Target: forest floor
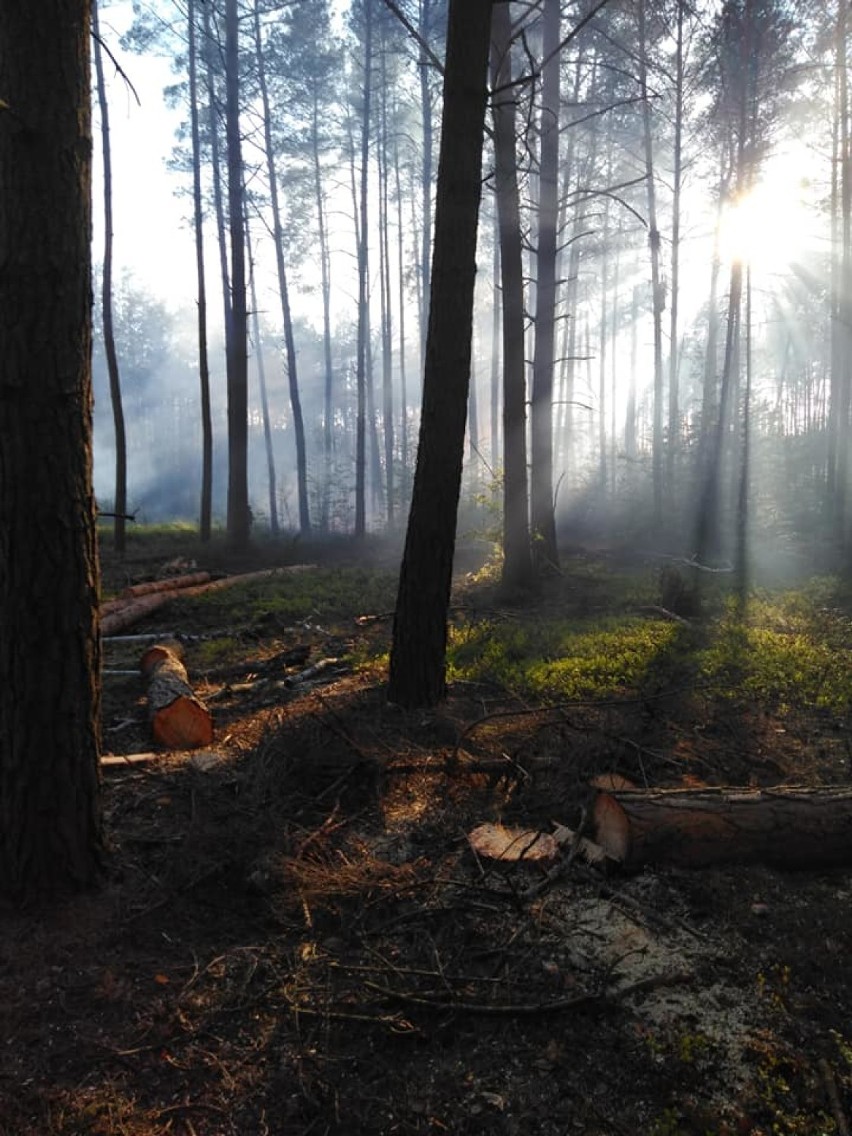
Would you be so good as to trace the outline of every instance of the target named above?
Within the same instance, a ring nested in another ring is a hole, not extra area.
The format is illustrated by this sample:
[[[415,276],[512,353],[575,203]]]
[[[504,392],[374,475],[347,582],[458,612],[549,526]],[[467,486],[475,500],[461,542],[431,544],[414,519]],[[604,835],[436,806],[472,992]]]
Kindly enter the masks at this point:
[[[523,606],[502,602],[487,571],[458,577],[454,599],[449,697],[436,712],[405,711],[386,702],[384,684],[396,563],[346,562],[167,604],[131,631],[182,639],[190,679],[215,716],[215,741],[202,752],[162,752],[143,762],[105,767],[103,804],[108,848],[103,888],[45,911],[4,913],[0,938],[0,1135],[5,1136],[322,1136],[327,1133],[639,1136],[811,1136],[848,1133],[852,1124],[852,865],[842,870],[782,872],[758,865],[689,869],[661,863],[627,875],[564,859],[562,872],[476,856],[466,834],[487,820],[548,829],[553,821],[576,826],[593,776],[615,772],[647,786],[833,784],[852,782],[849,704],[852,610],[835,581],[757,602],[753,665],[728,674],[719,658],[725,603],[681,624],[661,616],[656,564],[573,550],[542,594]],[[133,674],[144,644],[105,645],[104,750],[116,755],[151,752],[142,681]],[[105,584],[112,588],[172,570],[143,549],[116,566],[105,555]],[[552,638],[562,620],[574,627],[575,679]],[[272,561],[211,562],[195,550],[198,567],[247,571]],[[332,659],[312,681],[297,678],[309,664]]]

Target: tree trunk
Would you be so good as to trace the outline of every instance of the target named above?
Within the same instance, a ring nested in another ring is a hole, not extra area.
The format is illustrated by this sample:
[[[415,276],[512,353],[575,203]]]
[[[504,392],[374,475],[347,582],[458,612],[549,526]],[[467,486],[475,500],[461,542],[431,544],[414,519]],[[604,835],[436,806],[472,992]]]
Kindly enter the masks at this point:
[[[559,562],[554,514],[553,483],[553,387],[556,293],[560,101],[560,0],[545,0],[543,12],[541,138],[536,286],[536,304],[531,415],[531,526],[534,537],[533,551],[537,565],[551,570],[558,569]]]
[[[405,238],[403,219],[403,198],[401,180],[398,132],[394,130],[394,161],[395,189],[397,201],[397,239],[399,314],[398,323],[399,333],[398,338],[400,393],[400,449],[401,471],[400,497],[403,509],[407,500],[409,482],[408,406],[406,355],[406,324],[405,320],[406,300],[405,277],[406,273]]]
[[[228,349],[227,373],[228,409],[228,478],[227,531],[229,545],[235,550],[244,550],[249,544],[251,518],[248,489],[247,315],[245,261],[245,241],[242,198],[243,173],[240,126],[239,33],[238,0],[226,0],[225,14],[226,106],[226,124],[228,171],[228,203],[231,261],[231,299],[232,333]]]
[[[502,585],[511,591],[528,588],[533,578],[529,530],[528,507],[523,263],[516,153],[516,92],[512,85],[511,44],[511,17],[508,4],[500,3],[493,7],[491,57],[492,113],[494,130],[495,172],[494,176],[499,228],[502,294],[504,484],[503,555]]]
[[[262,48],[259,11],[257,1],[254,10],[257,74],[262,99],[264,142],[273,226],[273,234],[285,346],[286,368],[295,440],[297,465],[297,485],[300,535],[310,535],[310,523],[306,440],[297,371],[297,360],[287,274],[284,256],[284,239],[279,198],[278,181],[271,130],[271,109]]]
[[[679,378],[679,313],[682,165],[682,151],[684,104],[684,18],[685,0],[677,0],[675,76],[675,110],[673,156],[671,263],[671,289],[669,335],[669,391],[667,469],[666,483],[669,504],[673,507],[677,499],[675,480],[680,437]]]
[[[835,430],[835,462],[833,483],[835,532],[838,543],[842,548],[847,542],[847,511],[849,462],[850,404],[852,400],[852,330],[849,325],[852,314],[852,203],[852,138],[850,134],[850,121],[848,71],[848,5],[840,4],[843,12],[838,14],[838,81],[840,89],[840,237],[841,241],[839,273],[840,277],[838,330],[840,339],[840,348],[837,361],[839,373],[834,384],[834,399],[836,403]]]
[[[324,368],[323,401],[323,480],[321,503],[320,526],[323,531],[329,530],[332,465],[332,458],[334,449],[333,428],[333,373],[331,335],[331,293],[329,253],[326,220],[326,202],[324,194],[320,148],[319,113],[319,93],[314,87],[312,103],[311,146],[314,178],[314,189],[317,218],[323,318],[323,358]]]
[[[500,348],[501,324],[501,275],[499,234],[495,223],[494,230],[492,265],[491,326],[490,377],[490,457],[492,469],[496,472],[499,466],[501,449],[500,420],[501,390],[501,352]]]
[[[612,858],[633,869],[648,863],[673,864],[695,867],[726,863],[758,863],[781,868],[808,869],[852,865],[852,790],[849,786],[808,788],[781,786],[772,789],[722,788],[611,791],[598,795],[593,812],[595,839]]]
[[[115,551],[120,555],[124,554],[126,542],[127,488],[127,447],[120,378],[113,325],[113,238],[112,169],[108,104],[106,94],[99,27],[97,1],[92,2],[92,25],[97,92],[100,113],[103,171],[104,227],[104,253],[102,275],[102,323],[116,446],[113,535]]]
[[[188,0],[187,19],[188,26],[189,74],[189,93],[191,128],[193,176],[193,208],[197,287],[197,322],[202,438],[202,465],[199,526],[201,543],[210,541],[212,524],[213,437],[207,333],[207,301],[206,294],[201,173],[201,153],[197,72],[197,32],[195,14],[195,0]]]
[[[222,185],[222,168],[219,126],[219,111],[216,84],[217,41],[214,37],[210,2],[202,4],[203,21],[205,76],[208,104],[208,126],[210,138],[210,156],[218,253],[219,257],[226,353],[230,350],[229,346],[233,332],[232,327],[232,304],[230,270],[228,261],[226,224]]]
[[[423,309],[428,304],[431,291],[430,269],[432,240],[433,146],[433,112],[429,76],[430,61],[427,52],[421,48],[419,61],[420,75],[420,98],[422,121],[421,216],[420,278]],[[419,29],[422,44],[428,44],[432,37],[431,16],[433,0],[420,0]],[[427,330],[429,315],[428,310],[421,310],[420,328],[421,366],[425,359]]]
[[[8,107],[0,112],[0,343],[0,628],[0,895],[18,900],[89,886],[95,882],[102,857],[99,782],[100,653],[96,611],[99,583],[92,476],[91,415],[91,215],[90,4],[85,0],[46,0],[35,6],[0,0],[0,68]]]
[[[751,265],[746,270],[745,335],[745,379],[742,408],[741,455],[739,489],[737,511],[736,582],[740,611],[744,612],[749,582],[749,524],[751,461],[752,368],[752,298]]]
[[[480,198],[491,0],[450,0],[440,158],[438,176],[431,295],[418,454],[394,623],[388,694],[390,700],[405,706],[434,706],[444,697],[447,621],[464,446],[465,424],[470,371],[477,226]]]
[[[356,382],[357,388],[355,525],[354,534],[356,538],[363,537],[366,531],[366,473],[367,467],[366,430],[367,362],[369,327],[369,301],[368,176],[372,62],[372,13],[371,0],[367,0],[364,6],[365,24],[363,101],[362,108],[360,159],[360,182],[357,206],[358,211],[357,238],[358,303]]]
[[[244,190],[246,243],[249,250],[249,278],[252,312],[252,322],[254,334],[256,363],[267,468],[267,482],[270,529],[272,537],[279,537],[279,525],[277,503],[277,483],[271,422],[262,345],[254,259],[251,242],[247,203]]]
[[[647,36],[645,14],[645,0],[637,0],[637,11],[639,46],[638,60],[643,119],[644,151],[648,209],[648,233],[651,267],[654,361],[654,385],[652,449],[653,488],[655,520],[659,523],[662,518],[663,460],[663,385],[662,314],[666,303],[660,272],[660,253],[661,237],[658,226],[651,112],[647,78]]]
[[[716,559],[722,554],[724,544],[721,521],[722,482],[724,471],[724,461],[734,387],[738,380],[739,342],[743,276],[742,261],[735,261],[731,269],[725,351],[716,424],[711,439],[698,513],[696,552],[699,562]]]
[[[382,359],[382,419],[386,514],[388,527],[393,529],[395,518],[394,434],[392,376],[393,354],[393,326],[390,273],[389,210],[389,160],[387,44],[386,39],[387,21],[383,20],[380,25],[382,36],[380,59],[380,104],[379,125],[376,148],[379,183],[378,192],[380,274],[380,312]]]

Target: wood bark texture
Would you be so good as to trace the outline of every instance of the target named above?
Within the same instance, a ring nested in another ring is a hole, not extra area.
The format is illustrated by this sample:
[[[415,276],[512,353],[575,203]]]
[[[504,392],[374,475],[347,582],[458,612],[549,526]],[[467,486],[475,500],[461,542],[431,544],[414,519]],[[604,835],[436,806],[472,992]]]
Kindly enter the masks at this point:
[[[170,749],[189,749],[211,744],[213,737],[213,726],[211,714],[193,691],[185,668],[176,651],[167,646],[157,645],[146,651],[142,657],[140,666],[143,676],[147,681],[147,701],[153,737],[158,744]]]
[[[653,862],[696,867],[728,863],[758,863],[786,869],[812,869],[852,864],[852,785],[829,787],[780,786],[768,789],[726,787],[691,789],[623,790],[599,793],[594,806],[595,839],[613,859],[632,869]]]
[[[442,132],[436,200],[434,248],[418,454],[399,585],[390,662],[388,698],[405,707],[435,706],[445,695],[447,621],[462,469],[470,372],[474,284],[476,272],[476,238],[481,191],[487,60],[491,10],[490,0],[451,0],[449,7]]]
[[[99,791],[100,646],[97,627],[98,568],[92,485],[91,410],[91,227],[90,4],[85,0],[45,0],[37,5],[0,2],[0,73],[4,103],[0,114],[0,512],[0,895],[18,900],[87,887],[95,882],[101,865],[101,821]]]

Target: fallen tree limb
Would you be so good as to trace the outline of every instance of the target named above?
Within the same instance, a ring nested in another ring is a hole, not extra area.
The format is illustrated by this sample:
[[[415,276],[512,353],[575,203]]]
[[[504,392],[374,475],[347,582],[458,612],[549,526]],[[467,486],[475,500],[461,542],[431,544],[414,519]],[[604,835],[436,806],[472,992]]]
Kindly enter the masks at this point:
[[[146,765],[163,758],[162,752],[150,752],[127,754],[102,754],[100,761],[101,767],[108,770],[122,768],[130,766]]]
[[[788,869],[813,869],[852,864],[852,785],[828,787],[779,786],[767,789],[726,787],[690,789],[618,790],[598,793],[593,808],[594,838],[611,858],[632,869],[647,863],[663,863],[694,867],[729,863],[757,863]]]

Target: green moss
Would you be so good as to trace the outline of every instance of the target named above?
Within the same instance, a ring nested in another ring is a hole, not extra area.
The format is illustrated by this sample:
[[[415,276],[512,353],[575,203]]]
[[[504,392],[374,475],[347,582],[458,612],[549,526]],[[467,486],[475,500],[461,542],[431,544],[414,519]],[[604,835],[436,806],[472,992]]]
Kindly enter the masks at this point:
[[[550,700],[605,696],[639,685],[676,638],[679,630],[676,624],[649,621],[634,617],[616,618],[604,617],[589,625],[556,620],[523,621],[509,625],[490,622],[454,629],[450,638],[448,676],[450,680],[487,681],[498,683],[520,694]]]
[[[840,614],[828,614],[813,604],[802,591],[756,601],[749,609],[748,622],[742,622],[730,607],[719,624],[712,641],[699,657],[700,671],[706,678],[731,688],[731,693],[751,699],[760,699],[776,706],[805,704],[844,713],[852,702],[852,650],[843,634],[845,620]]]

